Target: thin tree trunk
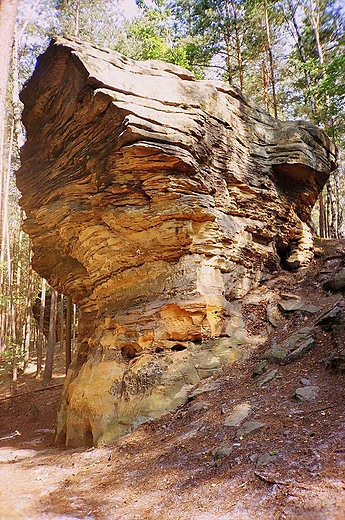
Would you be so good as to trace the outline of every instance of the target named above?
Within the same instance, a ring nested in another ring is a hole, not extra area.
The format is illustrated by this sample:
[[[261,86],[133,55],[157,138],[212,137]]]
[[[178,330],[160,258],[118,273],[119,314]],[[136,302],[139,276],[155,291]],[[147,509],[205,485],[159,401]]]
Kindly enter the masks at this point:
[[[3,168],[2,164],[4,148],[4,141],[6,121],[6,110],[7,88],[12,47],[13,36],[19,2],[19,0],[1,0],[0,3],[0,80],[0,172],[2,175]],[[0,212],[1,210],[1,199],[2,193],[0,193]]]
[[[37,8],[40,1],[41,0],[35,0],[35,1],[30,10],[25,21],[22,24],[18,32],[18,42],[20,43],[22,37],[26,29],[28,24],[32,18],[33,15]]]
[[[75,8],[75,24],[74,35],[75,37],[79,37],[79,33],[80,27],[79,29],[80,19],[80,9],[81,5],[80,4],[80,0],[77,0],[77,2]]]
[[[306,55],[302,37],[296,18],[297,5],[293,4],[290,0],[287,1],[288,9],[288,14],[284,13],[284,17],[290,28],[291,35],[295,42],[302,63],[305,64],[307,63]],[[303,72],[305,79],[309,96],[312,114],[315,114],[316,110],[316,104],[315,99],[312,93],[312,90],[310,74],[307,68],[303,66]],[[307,98],[305,95],[305,103],[308,104]],[[290,22],[293,24],[291,28]]]
[[[12,98],[13,108],[13,117],[14,133],[16,137],[17,142],[18,150],[23,146],[25,140],[24,138],[21,120],[21,112],[19,96],[19,75],[18,52],[17,32],[15,29],[13,40],[12,66],[13,86]]]
[[[27,286],[26,312],[26,327],[25,332],[24,355],[24,372],[28,365],[30,353],[30,347],[32,332],[32,305],[33,283],[33,272],[31,263],[32,257],[32,250],[30,245],[29,258],[29,266]]]
[[[228,83],[231,85],[233,85],[233,70],[232,66],[231,47],[229,41],[229,40],[225,34],[226,54],[226,63],[228,79]]]
[[[233,83],[233,79],[232,75],[233,73],[232,69],[231,44],[231,35],[229,31],[229,26],[228,26],[230,18],[229,8],[229,4],[228,0],[225,0],[225,7],[226,17],[224,29],[224,36],[226,47],[226,57],[228,77],[228,81],[231,86]]]
[[[225,0],[225,15],[222,8],[222,2],[214,2],[213,5],[216,10],[218,15],[223,22],[222,27],[222,34],[224,39],[225,45],[225,56],[227,76],[227,80],[230,85],[233,85],[233,73],[232,54],[231,37],[231,33],[229,30],[229,9],[228,11],[229,4],[229,0]]]
[[[17,393],[18,370],[16,351],[12,349],[12,376],[11,387],[10,392],[12,396],[16,395]]]
[[[231,4],[233,13],[234,21],[235,42],[236,48],[236,52],[238,65],[239,77],[240,86],[241,90],[244,90],[244,74],[243,65],[242,48],[239,34],[238,19],[238,14],[236,4],[234,0],[231,0]],[[227,10],[229,13],[229,6],[227,1]]]
[[[4,265],[6,259],[6,265],[7,283],[6,285],[5,270],[0,268],[0,294],[8,295],[12,273],[9,230],[8,208],[9,200],[9,191],[10,171],[12,151],[13,141],[13,123],[10,128],[9,147],[7,155],[6,153],[5,163],[3,166],[3,171],[1,172],[3,192],[0,196],[3,203],[2,206],[2,213],[0,251],[0,265]],[[0,326],[1,324],[0,339],[0,350],[3,351],[10,343],[10,337],[6,330],[6,324],[8,320],[5,315],[6,311],[4,307],[1,310]]]
[[[66,373],[67,373],[69,366],[71,362],[71,348],[72,326],[72,300],[70,296],[65,297],[67,301],[66,306],[67,304],[66,315]]]
[[[11,162],[13,142],[13,123],[11,126],[9,142],[9,147],[6,159],[6,163],[4,165],[3,180],[4,178],[3,186],[4,194],[3,192],[2,200],[3,204],[2,209],[1,242],[0,259],[0,264],[4,263],[7,252],[8,269],[8,273],[10,269],[10,264],[9,264],[11,256],[9,253],[10,244],[9,237],[9,227],[8,214],[9,194],[10,178],[11,168]],[[2,268],[0,271],[0,290],[3,290],[4,278],[4,272]]]
[[[326,227],[325,210],[324,195],[322,190],[319,196],[319,234],[321,238],[326,238]]]
[[[43,277],[41,287],[41,301],[40,305],[39,328],[38,332],[37,351],[37,363],[36,378],[40,378],[42,371],[42,354],[43,350],[44,332],[43,334],[44,326],[45,305],[46,295],[46,281]]]
[[[262,73],[264,92],[264,104],[266,112],[270,113],[270,109],[269,88],[269,81],[268,72],[265,53],[262,53]]]
[[[72,331],[72,337],[74,341],[76,339],[77,329],[77,308],[75,304],[73,304],[73,314]]]
[[[320,64],[324,64],[324,56],[320,36],[320,9],[315,5],[311,4],[310,9],[306,8],[306,13],[313,29],[315,37],[318,56]]]
[[[14,265],[12,261],[11,266],[11,270],[9,282],[9,319],[10,323],[9,330],[9,335],[12,347],[17,349],[18,345],[18,338],[16,332],[16,318],[15,314],[14,295],[13,285],[14,273]]]
[[[269,58],[270,70],[270,77],[272,92],[273,103],[274,117],[277,118],[278,116],[278,106],[276,92],[276,86],[274,70],[274,64],[272,47],[271,36],[270,25],[269,20],[269,16],[266,1],[264,5],[265,13],[265,24],[266,30],[267,46],[267,50]]]
[[[15,319],[15,314],[13,294],[13,265],[9,264],[12,266],[11,271],[9,275],[9,296],[7,322],[7,335],[9,339],[8,347],[12,350],[12,376],[11,395],[16,395],[17,391],[17,376],[18,354],[18,345],[16,340]]]
[[[63,347],[63,341],[65,336],[64,331],[64,296],[62,293],[60,296],[60,348],[62,351]]]
[[[328,236],[331,238],[338,238],[337,219],[337,212],[336,199],[334,193],[332,184],[330,178],[326,185],[328,202],[329,214],[329,223]]]
[[[54,349],[56,342],[56,328],[57,308],[58,292],[54,289],[52,289],[51,298],[49,329],[47,349],[46,356],[45,366],[42,385],[45,386],[51,382],[53,369],[54,353]]]
[[[6,211],[6,199],[8,199],[8,184],[7,179],[9,175],[9,163],[7,164],[5,157],[5,138],[7,122],[6,117],[7,88],[9,75],[13,36],[19,2],[19,0],[1,0],[0,3],[0,218],[1,224],[0,228],[3,234],[6,228],[8,232],[8,225],[5,219],[4,213]],[[0,350],[5,349],[3,336],[0,340]],[[0,326],[4,326],[4,317],[2,313]],[[2,244],[0,257],[4,255]],[[0,293],[3,289],[3,284],[0,282]],[[3,258],[0,258],[0,262],[3,263]],[[14,131],[11,128],[11,133]]]
[[[5,273],[3,269],[0,270],[0,293],[9,297],[8,316],[3,315],[7,311],[2,308],[0,319],[0,352],[7,347],[13,349],[13,380],[16,380],[17,369],[16,365],[17,361],[16,345],[17,331],[15,324],[15,314],[13,284],[14,271],[12,261],[8,215],[9,191],[14,130],[14,119],[7,116],[6,110],[7,104],[7,92],[11,58],[15,29],[15,24],[19,0],[0,0],[0,230],[1,234],[0,255],[0,265],[7,264],[7,289],[6,286]],[[4,336],[5,327],[7,331]]]
[[[20,223],[20,226],[17,244],[17,257],[16,280],[16,333],[17,341],[19,342],[21,341],[22,323],[23,316],[21,302],[21,293],[22,271],[22,255],[23,231]],[[21,216],[20,222],[22,223],[22,215],[23,211],[21,210],[20,214]]]
[[[338,238],[344,238],[343,225],[343,219],[344,201],[344,197],[342,194],[341,186],[341,182],[340,178],[341,176],[340,167],[333,172],[336,193],[337,215],[337,222]]]
[[[318,55],[318,59],[321,66],[322,74],[323,78],[325,78],[326,74],[324,59],[324,52],[322,47],[321,38],[321,7],[319,2],[314,2],[310,1],[310,6],[305,6],[305,13],[309,20],[313,30],[315,38],[317,55]],[[328,118],[328,113],[326,117],[322,122],[326,130],[333,126],[333,120]],[[329,92],[325,92],[326,102],[326,106],[329,110],[330,102],[330,97],[328,93]]]

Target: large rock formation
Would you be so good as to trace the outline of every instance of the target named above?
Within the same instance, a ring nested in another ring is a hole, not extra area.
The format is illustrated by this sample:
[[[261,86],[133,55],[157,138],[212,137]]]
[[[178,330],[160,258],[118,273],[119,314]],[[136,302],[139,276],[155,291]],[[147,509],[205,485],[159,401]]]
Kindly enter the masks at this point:
[[[307,122],[281,122],[270,117],[239,90],[221,82],[198,81],[185,69],[161,62],[135,62],[116,53],[74,40],[56,39],[39,59],[36,70],[22,92],[27,141],[22,151],[22,166],[16,175],[27,217],[25,227],[33,241],[33,267],[59,291],[70,295],[80,310],[80,350],[68,373],[59,412],[57,438],[71,446],[106,443],[134,429],[139,423],[156,417],[184,402],[192,386],[240,355],[237,346],[245,341],[245,329],[235,301],[263,281],[284,262],[294,268],[311,258],[311,238],[306,223],[319,192],[335,165],[335,148],[323,132]]]

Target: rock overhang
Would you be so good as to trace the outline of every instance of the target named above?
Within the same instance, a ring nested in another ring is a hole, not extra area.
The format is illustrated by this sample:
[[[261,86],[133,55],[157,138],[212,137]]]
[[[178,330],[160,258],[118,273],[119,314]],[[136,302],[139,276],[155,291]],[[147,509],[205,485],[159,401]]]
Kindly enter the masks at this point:
[[[173,65],[156,62],[136,62],[111,51],[99,49],[85,42],[56,38],[39,60],[35,71],[21,94],[24,105],[23,121],[27,130],[27,141],[22,151],[22,165],[16,177],[27,216],[25,228],[33,240],[34,268],[61,292],[71,295],[81,312],[80,335],[82,339],[79,353],[69,372],[59,416],[59,438],[66,436],[68,445],[107,441],[121,433],[121,423],[126,423],[123,433],[139,422],[167,411],[185,397],[185,387],[196,383],[201,374],[213,373],[212,359],[217,357],[218,369],[227,355],[213,355],[218,347],[207,343],[210,338],[227,339],[228,350],[245,340],[244,325],[234,301],[270,276],[271,271],[279,268],[279,250],[288,251],[294,268],[311,258],[311,238],[306,223],[320,190],[336,163],[336,149],[323,132],[307,122],[283,122],[273,119],[236,88],[218,82],[196,81],[191,73]],[[206,341],[209,367],[199,373],[195,367],[195,344],[200,351]],[[191,365],[190,378],[187,385],[183,367]],[[155,371],[162,375],[159,381],[152,375]],[[156,381],[147,387],[147,378]],[[179,351],[176,342],[184,343]]]

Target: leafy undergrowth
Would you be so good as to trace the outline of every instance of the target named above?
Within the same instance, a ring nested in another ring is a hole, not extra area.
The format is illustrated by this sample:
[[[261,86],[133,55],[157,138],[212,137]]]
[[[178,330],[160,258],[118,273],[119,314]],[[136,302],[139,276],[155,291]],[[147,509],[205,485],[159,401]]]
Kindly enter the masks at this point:
[[[30,376],[23,376],[18,397],[7,397],[4,389],[0,403],[0,469],[1,519],[131,519],[215,520],[278,519],[343,520],[345,516],[345,383],[343,370],[329,370],[330,363],[344,348],[344,331],[341,325],[331,329],[316,327],[317,319],[337,302],[342,307],[341,296],[334,297],[323,288],[324,280],[341,266],[345,256],[345,241],[324,241],[319,256],[311,265],[296,272],[278,272],[269,284],[251,293],[242,305],[251,339],[243,349],[243,357],[200,385],[199,391],[185,405],[156,421],[143,425],[135,432],[106,447],[90,449],[65,450],[54,446],[55,418],[61,386],[61,376],[57,376],[50,388],[44,389]],[[315,327],[315,344],[303,357],[285,365],[273,365],[269,368],[277,371],[273,379],[260,387],[252,374],[269,345],[280,343],[301,327]],[[293,293],[306,303],[319,306],[320,310],[309,315],[300,311],[289,312],[267,338],[266,310],[269,298],[282,292]],[[265,426],[250,435],[240,435],[238,427],[226,426],[225,422],[237,404],[247,404],[250,411],[246,420],[260,422]],[[305,386],[319,387],[317,395],[312,400],[298,401],[295,397],[296,389]]]

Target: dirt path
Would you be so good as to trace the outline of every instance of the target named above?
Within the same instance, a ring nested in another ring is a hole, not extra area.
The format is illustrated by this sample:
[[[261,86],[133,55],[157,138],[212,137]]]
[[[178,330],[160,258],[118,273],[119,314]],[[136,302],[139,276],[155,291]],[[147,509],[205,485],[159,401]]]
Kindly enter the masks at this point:
[[[241,375],[235,379],[233,366],[214,380],[220,387],[200,395],[179,410],[151,424],[144,425],[135,432],[111,446],[86,450],[69,450],[53,447],[55,410],[59,391],[54,389],[39,393],[35,398],[36,407],[44,410],[44,416],[33,421],[31,407],[34,394],[16,398],[16,405],[6,405],[7,425],[20,431],[22,435],[0,441],[1,520],[14,519],[145,519],[206,519],[211,520],[282,519],[343,520],[345,515],[345,439],[344,416],[338,412],[344,409],[344,376],[335,380],[326,373],[316,381],[324,388],[323,396],[311,406],[282,398],[290,393],[306,370],[301,362],[294,368],[295,375],[289,374],[291,366],[281,368],[284,378],[258,393],[243,367],[236,366]],[[266,425],[265,430],[233,447],[233,433],[224,428],[224,407],[235,390],[237,402],[255,398],[257,405],[257,415]],[[214,448],[220,445],[231,445],[231,453],[218,465],[213,455]],[[278,455],[268,466],[257,467],[258,456],[268,452]],[[332,387],[337,384],[336,395]]]

